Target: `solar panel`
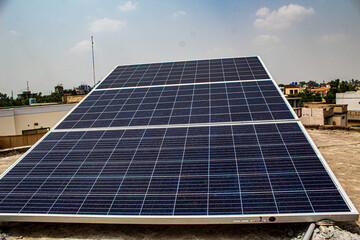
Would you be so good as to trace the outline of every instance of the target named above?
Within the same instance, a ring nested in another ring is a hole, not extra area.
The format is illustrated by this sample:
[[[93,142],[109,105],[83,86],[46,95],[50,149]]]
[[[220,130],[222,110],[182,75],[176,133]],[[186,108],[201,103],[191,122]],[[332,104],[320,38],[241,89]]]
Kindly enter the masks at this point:
[[[332,173],[328,166],[257,57],[238,58],[124,66],[117,68],[48,134],[3,175],[0,181],[0,221],[27,221],[165,224],[192,224],[314,221],[324,219],[357,221],[358,213]],[[216,83],[212,76],[223,75]],[[160,77],[167,76],[163,83]]]
[[[294,117],[275,86],[273,81],[269,80],[263,81],[253,81],[233,82],[205,84],[192,84],[158,87],[130,88],[115,90],[101,90],[92,92],[89,97],[78,106],[57,128],[58,129],[92,128],[107,127],[161,125],[184,124],[249,121],[294,119]]]
[[[213,82],[264,79],[270,79],[270,78],[260,61],[257,57],[244,57],[240,58],[216,59],[209,60],[189,61],[167,63],[143,64],[117,67],[97,88],[100,89],[131,87],[164,85],[192,83]]]
[[[339,212],[350,211],[339,192],[297,123],[279,123],[273,124],[209,126],[199,127],[137,129],[51,133],[2,179],[0,191],[9,193],[1,195],[0,212],[8,211],[16,213],[77,214],[89,214],[110,215],[114,214],[139,215],[172,215],[260,214]],[[130,198],[138,199],[132,208],[127,204]],[[317,206],[318,202],[328,200],[326,206]],[[293,135],[298,136],[297,141],[293,141]],[[199,204],[193,205],[193,200]]]

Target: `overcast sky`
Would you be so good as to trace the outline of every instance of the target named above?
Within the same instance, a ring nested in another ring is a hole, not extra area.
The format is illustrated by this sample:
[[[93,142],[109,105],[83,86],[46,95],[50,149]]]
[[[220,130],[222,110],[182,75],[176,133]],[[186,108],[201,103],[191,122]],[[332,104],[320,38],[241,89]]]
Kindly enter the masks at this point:
[[[343,80],[360,79],[360,0],[281,1],[229,0],[144,0],[122,1],[108,0],[104,1],[84,0],[0,0],[0,92],[10,94],[11,90],[16,94],[26,89],[26,81],[29,81],[31,91],[49,94],[57,84],[62,84],[66,88],[72,88],[82,83],[93,85],[90,36],[94,35],[95,49],[96,81],[102,80],[116,65],[168,61],[260,55],[275,80],[279,83],[314,80],[318,82],[329,81],[336,78]]]

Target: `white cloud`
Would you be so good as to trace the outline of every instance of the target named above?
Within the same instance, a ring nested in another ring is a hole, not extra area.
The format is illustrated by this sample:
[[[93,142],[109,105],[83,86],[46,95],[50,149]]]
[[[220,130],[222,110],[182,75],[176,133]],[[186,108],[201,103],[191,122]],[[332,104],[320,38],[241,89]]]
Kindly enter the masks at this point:
[[[20,34],[20,33],[14,30],[10,30],[10,33],[15,36],[19,36]]]
[[[256,44],[272,44],[280,42],[280,38],[275,35],[267,34],[263,34],[265,35],[261,35],[256,38],[255,41]]]
[[[77,52],[90,51],[91,47],[91,41],[87,40],[82,40],[84,41],[77,42],[75,46],[69,49],[70,52]]]
[[[278,42],[280,41],[280,37],[279,39],[276,35],[267,34],[263,34],[265,35],[261,35],[257,38],[264,41]]]
[[[185,14],[187,13],[183,10],[179,10],[181,11],[174,12],[172,15],[173,18],[177,18],[183,16],[187,15]]]
[[[118,8],[119,10],[124,12],[129,11],[136,9],[136,8],[138,4],[138,3],[135,2],[134,4],[132,1],[129,1],[123,4],[124,5],[119,5]]]
[[[278,9],[271,12],[269,8],[263,7],[257,10],[256,14],[257,18],[253,23],[255,27],[265,29],[284,29],[291,26],[292,22],[301,21],[308,15],[314,14],[315,12],[313,8],[306,8],[302,6],[295,4],[291,4],[287,6],[283,6]]]
[[[92,32],[112,32],[123,28],[126,27],[126,23],[125,21],[115,20],[107,18],[102,18],[104,19],[100,19],[96,20],[89,25],[89,30]]]
[[[261,7],[263,8],[258,9],[256,13],[256,16],[261,17],[267,17],[265,16],[269,15],[270,11],[270,9],[265,7]]]
[[[340,33],[337,33],[333,34],[326,34],[322,36],[318,39],[319,42],[324,43],[337,43],[345,40],[346,38],[346,36],[344,34]]]

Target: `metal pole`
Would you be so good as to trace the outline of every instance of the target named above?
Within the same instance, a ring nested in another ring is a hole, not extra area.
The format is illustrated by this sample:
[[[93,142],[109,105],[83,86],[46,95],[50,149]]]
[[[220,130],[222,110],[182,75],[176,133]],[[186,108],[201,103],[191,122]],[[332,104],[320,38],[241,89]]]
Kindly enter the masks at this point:
[[[315,227],[315,223],[311,223],[309,226],[309,227],[306,232],[303,238],[303,240],[310,240],[311,236],[312,237]]]
[[[92,61],[93,71],[93,75],[94,87],[95,85],[95,71],[94,56],[94,45],[93,36],[91,36],[92,50]]]

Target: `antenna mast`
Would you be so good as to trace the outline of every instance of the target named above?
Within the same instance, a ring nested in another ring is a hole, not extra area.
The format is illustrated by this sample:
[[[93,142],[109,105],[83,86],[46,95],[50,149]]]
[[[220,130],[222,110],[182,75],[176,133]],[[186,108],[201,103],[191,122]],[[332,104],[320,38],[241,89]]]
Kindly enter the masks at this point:
[[[95,71],[94,56],[94,45],[93,36],[91,36],[92,51],[92,61],[93,71],[93,75],[94,87],[96,83],[95,82]]]

